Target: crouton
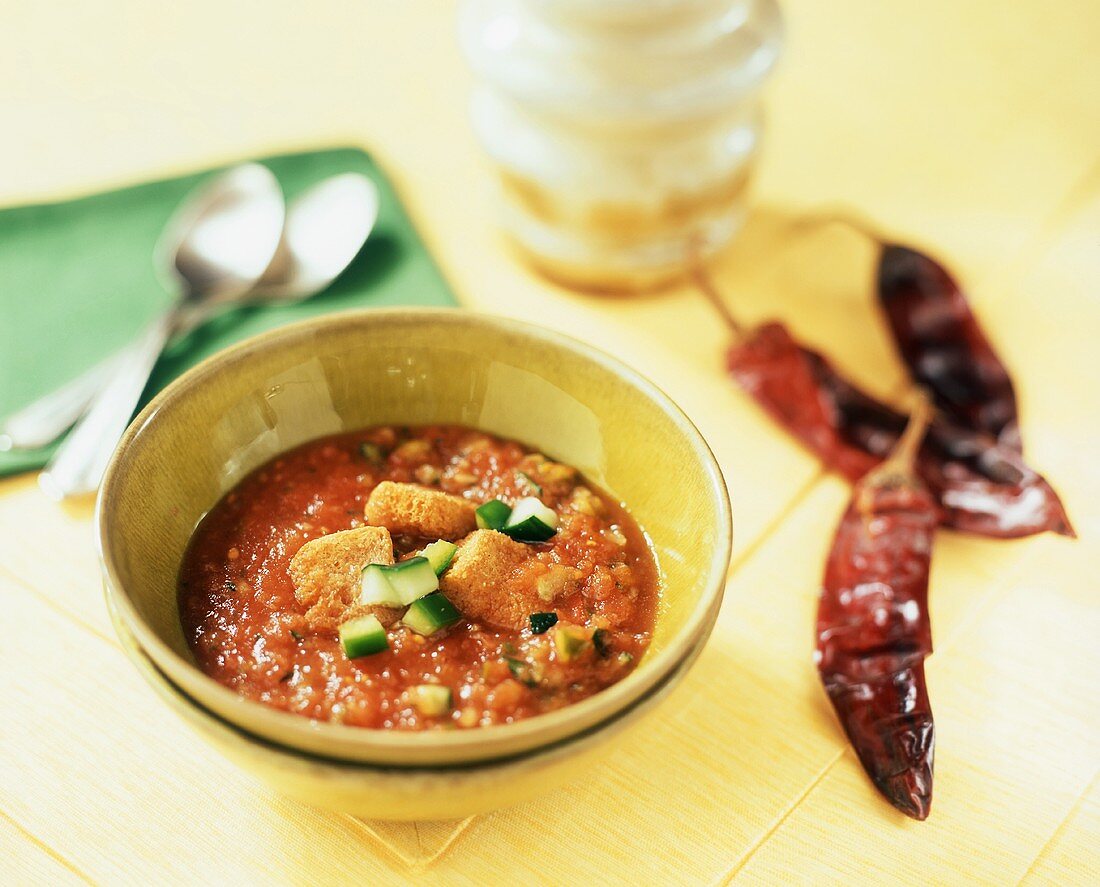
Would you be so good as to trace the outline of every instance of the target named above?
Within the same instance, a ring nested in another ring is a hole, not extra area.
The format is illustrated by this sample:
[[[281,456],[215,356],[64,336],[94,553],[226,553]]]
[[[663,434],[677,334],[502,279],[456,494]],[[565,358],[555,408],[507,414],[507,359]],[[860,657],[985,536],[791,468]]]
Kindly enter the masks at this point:
[[[529,615],[542,609],[537,593],[529,582],[517,581],[519,570],[534,557],[528,546],[513,540],[504,534],[490,530],[477,530],[460,543],[451,565],[441,578],[440,587],[444,594],[467,619],[500,628],[521,629],[527,625]]]
[[[295,585],[295,597],[308,608],[306,617],[310,624],[319,628],[333,630],[347,619],[373,612],[384,626],[395,623],[401,614],[401,609],[381,607],[365,607],[357,603],[363,567],[371,563],[394,564],[392,541],[389,532],[381,527],[362,527],[328,534],[308,542],[291,559],[289,571]]]
[[[457,540],[476,529],[475,505],[463,498],[412,484],[384,481],[374,488],[365,507],[365,518],[369,524],[387,528],[391,534],[403,534],[438,539]]]

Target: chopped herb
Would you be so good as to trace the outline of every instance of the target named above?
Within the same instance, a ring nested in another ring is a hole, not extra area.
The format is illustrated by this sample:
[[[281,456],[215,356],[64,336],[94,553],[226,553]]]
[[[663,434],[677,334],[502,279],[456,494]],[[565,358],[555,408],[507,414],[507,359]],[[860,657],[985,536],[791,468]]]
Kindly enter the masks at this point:
[[[529,619],[531,630],[533,634],[543,634],[557,623],[558,617],[556,613],[552,612],[542,612],[530,614]]]
[[[292,678],[296,671],[296,667],[287,671],[280,679],[280,683],[286,683]]]
[[[515,654],[517,650],[516,646],[510,642],[506,642],[502,645],[502,649],[505,654]]]
[[[517,473],[533,491],[537,495],[541,495],[543,491],[542,486],[537,483],[529,474],[521,470],[517,470]]]
[[[594,631],[592,638],[593,643],[596,650],[600,657],[605,657],[609,654],[610,650],[609,632],[605,629],[599,628]]]
[[[299,642],[303,642],[303,635],[296,631],[292,629],[290,633],[295,640]]]

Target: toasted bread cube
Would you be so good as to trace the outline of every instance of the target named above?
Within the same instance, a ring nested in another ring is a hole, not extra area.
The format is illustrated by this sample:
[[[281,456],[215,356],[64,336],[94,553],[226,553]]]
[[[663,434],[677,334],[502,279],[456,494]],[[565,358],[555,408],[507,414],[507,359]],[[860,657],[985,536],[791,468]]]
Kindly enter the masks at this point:
[[[373,612],[386,627],[397,621],[401,613],[400,609],[381,607],[364,607],[358,603],[363,568],[369,563],[394,564],[391,534],[383,527],[363,527],[329,534],[307,542],[292,558],[289,571],[295,585],[295,597],[308,608],[306,616],[311,625],[331,631],[350,618]]]
[[[412,484],[384,481],[374,488],[365,507],[365,517],[369,524],[387,528],[391,534],[402,534],[454,541],[476,529],[475,506],[463,498]]]
[[[542,609],[532,582],[522,569],[534,556],[529,547],[493,530],[477,530],[461,542],[450,566],[440,579],[440,586],[443,593],[467,619],[500,628],[521,629],[528,624],[529,615]]]

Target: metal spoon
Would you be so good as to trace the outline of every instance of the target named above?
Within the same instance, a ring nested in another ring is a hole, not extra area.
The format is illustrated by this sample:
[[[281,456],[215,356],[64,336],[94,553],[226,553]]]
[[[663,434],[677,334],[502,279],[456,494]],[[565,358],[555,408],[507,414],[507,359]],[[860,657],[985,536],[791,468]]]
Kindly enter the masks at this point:
[[[54,499],[95,490],[114,448],[130,420],[156,361],[172,334],[198,310],[232,301],[250,290],[263,275],[279,246],[286,208],[278,182],[266,167],[249,163],[226,172],[186,202],[171,219],[157,246],[158,268],[167,266],[176,295],[175,303],[148,326],[115,367],[111,379],[93,399],[88,409],[38,479],[43,490]]]
[[[289,205],[281,242],[274,258],[257,285],[245,295],[244,302],[292,302],[309,298],[327,288],[347,267],[359,252],[376,223],[380,204],[377,188],[367,176],[353,172],[328,177],[305,191]]]
[[[379,201],[377,190],[371,180],[357,172],[330,177],[309,189],[289,205],[280,245],[259,283],[237,300],[234,305],[292,302],[310,297],[326,288],[346,267],[359,251],[377,220]],[[0,428],[0,449],[41,447],[59,437],[81,414],[89,402],[111,377],[124,351],[107,358],[64,385],[10,416]],[[211,307],[203,316],[191,315],[176,335],[188,333],[225,305]]]
[[[379,197],[373,182],[357,172],[330,177],[309,189],[291,204],[277,248],[257,284],[236,298],[224,294],[183,303],[177,315],[180,329],[190,329],[203,323],[216,311],[229,305],[262,302],[292,302],[307,298],[326,288],[347,266],[358,253],[377,220]],[[87,454],[81,463],[74,454],[62,476],[54,466],[69,446],[71,435],[39,480],[43,488],[54,497],[89,492],[97,486],[114,447],[99,441],[93,445],[85,443],[81,451]],[[126,428],[128,417],[117,434]],[[87,416],[97,408],[95,403]],[[79,425],[72,436],[81,431]]]

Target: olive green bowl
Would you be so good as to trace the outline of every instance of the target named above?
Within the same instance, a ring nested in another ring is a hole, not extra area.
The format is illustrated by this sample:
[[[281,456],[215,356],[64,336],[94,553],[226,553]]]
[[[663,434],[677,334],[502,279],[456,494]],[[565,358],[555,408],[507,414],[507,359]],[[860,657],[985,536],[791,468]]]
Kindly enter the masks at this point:
[[[584,773],[587,767],[598,763],[614,746],[614,741],[633,729],[663,699],[691,665],[700,650],[696,649],[657,687],[602,726],[521,755],[505,759],[446,767],[384,767],[338,760],[297,752],[264,740],[238,728],[199,705],[173,684],[143,652],[112,606],[112,616],[124,649],[159,697],[182,718],[191,729],[230,760],[282,794],[308,804],[363,817],[396,820],[458,819],[525,801]]]
[[[607,745],[616,722],[672,689],[707,639],[718,614],[730,552],[730,512],[725,486],[709,448],[684,414],[651,383],[609,356],[571,339],[528,324],[456,310],[403,309],[341,313],[293,325],[245,341],[197,366],[158,395],[130,426],[108,469],[97,504],[100,553],[106,592],[118,625],[132,637],[132,656],[146,658],[183,706],[226,727],[216,744],[224,750],[238,736],[236,761],[278,783],[273,775],[283,773],[289,794],[295,779],[289,760],[325,760],[335,767],[354,764],[403,775],[414,782],[416,773],[518,766],[543,754]],[[661,573],[661,598],[653,644],[633,673],[608,689],[564,709],[515,723],[462,731],[396,732],[317,722],[244,699],[198,670],[182,632],[177,601],[177,573],[190,536],[199,521],[243,476],[280,453],[314,438],[370,425],[459,423],[525,442],[575,467],[627,504],[652,541]],[[452,815],[427,801],[399,812],[402,818]],[[313,804],[345,808],[334,789],[313,796]],[[385,815],[364,807],[363,815]]]

